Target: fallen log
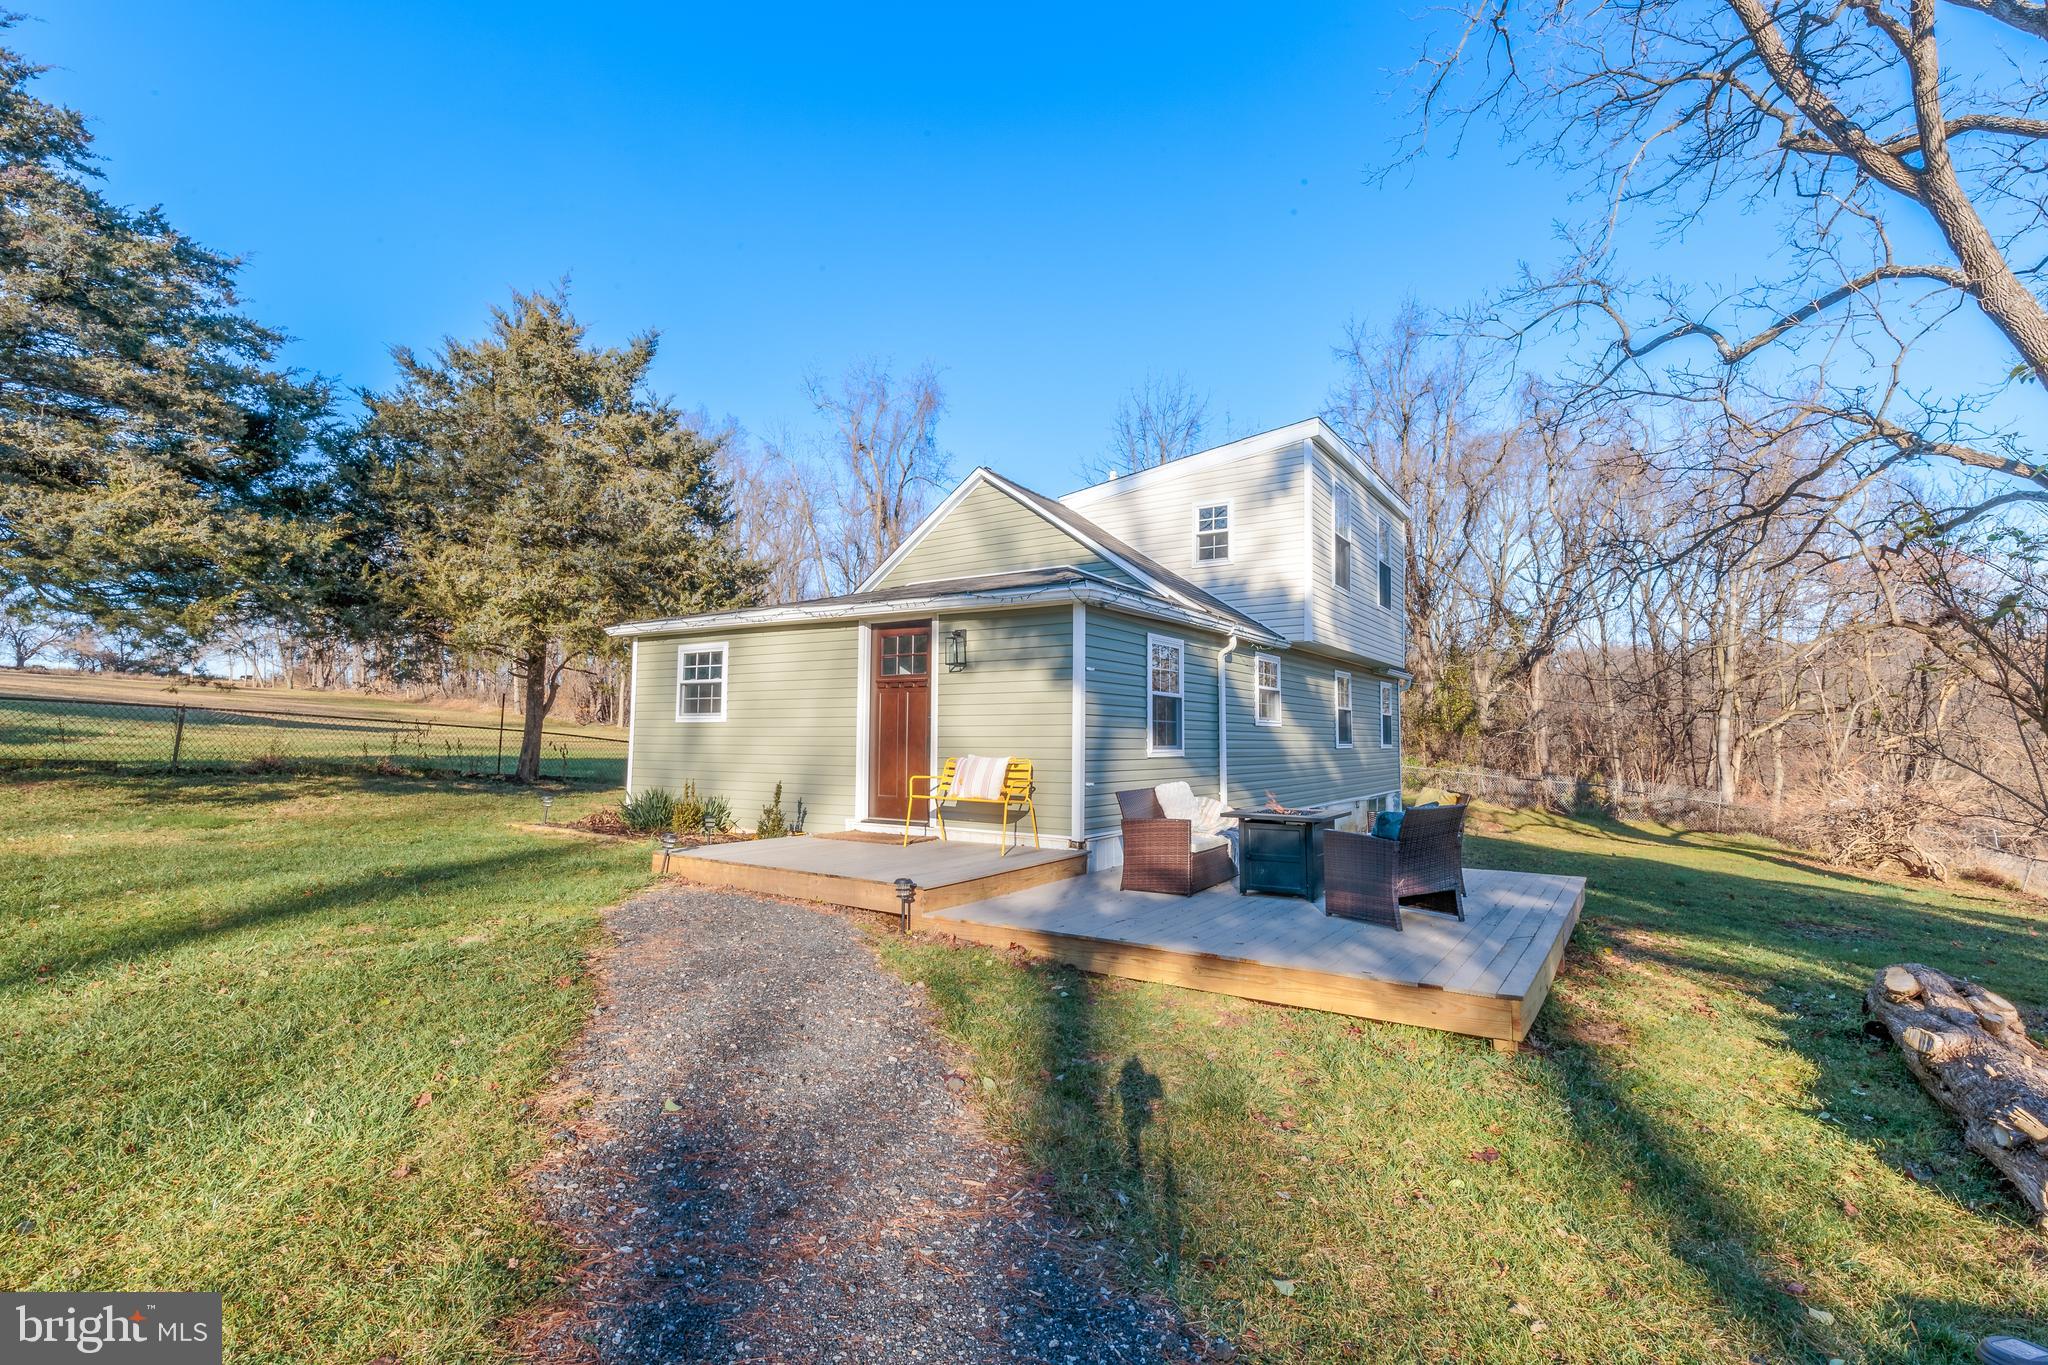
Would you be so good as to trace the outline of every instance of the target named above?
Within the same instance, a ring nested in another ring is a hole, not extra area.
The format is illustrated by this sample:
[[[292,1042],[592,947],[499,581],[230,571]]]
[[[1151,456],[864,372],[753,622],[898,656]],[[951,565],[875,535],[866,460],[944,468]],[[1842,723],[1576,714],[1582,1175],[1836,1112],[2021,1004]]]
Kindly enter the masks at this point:
[[[1883,968],[1865,995],[1864,1012],[1898,1044],[1908,1069],[1939,1104],[1963,1121],[1965,1142],[2011,1180],[2040,1223],[2048,1226],[2048,1053],[2027,1036],[2019,1011],[2010,1002],[1980,986],[1915,962]]]

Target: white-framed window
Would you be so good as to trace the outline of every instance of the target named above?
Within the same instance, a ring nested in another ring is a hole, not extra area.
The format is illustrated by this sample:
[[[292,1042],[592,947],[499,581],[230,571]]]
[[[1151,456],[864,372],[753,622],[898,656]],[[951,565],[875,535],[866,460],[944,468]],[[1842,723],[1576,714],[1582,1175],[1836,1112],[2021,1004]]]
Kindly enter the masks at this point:
[[[1224,502],[1197,506],[1195,510],[1195,560],[1199,563],[1227,562],[1230,557],[1230,503]]]
[[[1382,517],[1379,522],[1378,585],[1379,605],[1389,610],[1393,605],[1393,568],[1391,559],[1392,525],[1389,519]]]
[[[1381,748],[1390,748],[1394,746],[1396,734],[1396,721],[1393,683],[1383,682],[1379,684],[1380,707]]]
[[[1349,672],[1339,670],[1334,673],[1334,702],[1335,708],[1334,741],[1337,748],[1353,748],[1353,717],[1352,678]]]
[[[1147,752],[1149,756],[1178,756],[1184,754],[1185,669],[1185,645],[1180,639],[1148,634],[1148,675]]]
[[[1351,490],[1342,481],[1333,482],[1333,576],[1336,587],[1349,589],[1351,583],[1353,548],[1353,516]]]
[[[1254,657],[1255,683],[1255,697],[1254,720],[1258,726],[1279,726],[1282,722],[1281,665],[1276,657],[1261,653]]]
[[[726,718],[728,644],[719,643],[688,643],[678,647],[676,719],[680,722],[723,722]]]

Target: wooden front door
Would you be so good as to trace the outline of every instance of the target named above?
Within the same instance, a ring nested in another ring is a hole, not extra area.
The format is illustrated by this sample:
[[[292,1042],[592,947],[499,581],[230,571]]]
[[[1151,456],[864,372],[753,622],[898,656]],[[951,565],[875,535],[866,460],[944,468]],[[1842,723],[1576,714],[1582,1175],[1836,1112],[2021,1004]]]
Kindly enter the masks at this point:
[[[877,627],[873,631],[869,816],[877,820],[895,821],[904,818],[912,775],[931,773],[930,726],[930,623]],[[913,818],[927,819],[929,801],[918,800]]]

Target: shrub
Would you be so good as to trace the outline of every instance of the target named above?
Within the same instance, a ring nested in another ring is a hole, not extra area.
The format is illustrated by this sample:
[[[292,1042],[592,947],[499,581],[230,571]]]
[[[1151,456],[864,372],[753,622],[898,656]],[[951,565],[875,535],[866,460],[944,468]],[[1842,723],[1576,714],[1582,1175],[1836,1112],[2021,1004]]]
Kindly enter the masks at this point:
[[[676,801],[671,821],[671,828],[679,835],[694,835],[704,832],[705,826],[706,804],[699,796],[694,781],[687,781]]]
[[[704,833],[728,833],[733,827],[733,814],[730,802],[722,796],[706,797],[703,803],[702,826]]]
[[[797,801],[797,812],[793,821],[782,808],[782,785],[779,781],[775,786],[771,802],[763,808],[756,830],[757,837],[762,838],[784,837],[792,833],[801,832],[804,814],[802,800]]]
[[[620,818],[629,830],[636,834],[651,834],[670,827],[676,816],[677,805],[676,798],[667,791],[659,789],[647,789],[627,799],[619,808]]]

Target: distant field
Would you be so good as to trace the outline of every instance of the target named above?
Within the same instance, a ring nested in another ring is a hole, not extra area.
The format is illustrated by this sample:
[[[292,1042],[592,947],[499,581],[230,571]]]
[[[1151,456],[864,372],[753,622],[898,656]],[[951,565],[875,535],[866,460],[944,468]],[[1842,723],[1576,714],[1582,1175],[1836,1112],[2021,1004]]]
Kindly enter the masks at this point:
[[[149,676],[91,674],[65,670],[0,668],[0,696],[58,696],[67,698],[278,711],[311,714],[334,714],[495,726],[499,714],[496,705],[443,701],[423,702],[357,692],[262,686],[244,683],[214,683]],[[624,727],[595,725],[583,726],[550,717],[550,731],[625,739]],[[507,709],[507,727],[516,725],[517,713]]]
[[[508,717],[502,733],[494,713],[339,694],[256,688],[223,688],[164,680],[8,671],[0,674],[0,768],[63,766],[280,770],[312,766],[367,768],[389,773],[503,775],[514,767],[519,741],[518,716]],[[559,727],[550,723],[543,746],[543,775],[610,786],[624,781],[624,733],[615,727]]]

